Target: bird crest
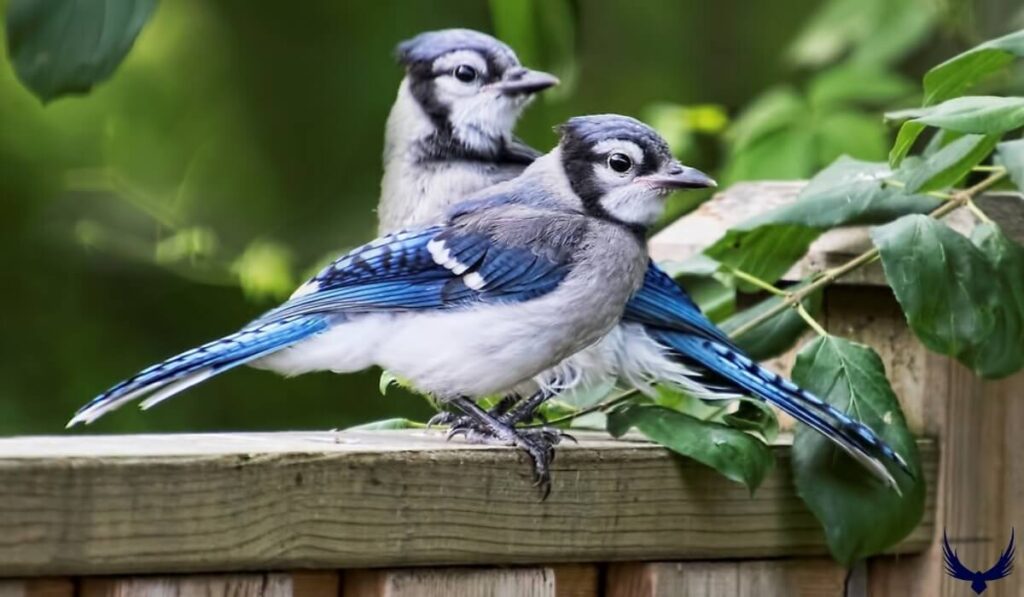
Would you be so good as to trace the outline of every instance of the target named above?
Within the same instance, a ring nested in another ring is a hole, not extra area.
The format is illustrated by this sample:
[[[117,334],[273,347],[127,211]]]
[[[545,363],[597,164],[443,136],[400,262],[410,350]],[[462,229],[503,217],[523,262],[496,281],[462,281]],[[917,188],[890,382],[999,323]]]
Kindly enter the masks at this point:
[[[943,549],[946,573],[956,579],[970,582],[971,589],[979,595],[987,589],[987,583],[1004,578],[1012,572],[1014,553],[1014,530],[1011,528],[1011,536],[1008,545],[994,565],[986,571],[973,571],[966,567],[959,559],[956,552],[950,545],[944,530],[943,539]]]

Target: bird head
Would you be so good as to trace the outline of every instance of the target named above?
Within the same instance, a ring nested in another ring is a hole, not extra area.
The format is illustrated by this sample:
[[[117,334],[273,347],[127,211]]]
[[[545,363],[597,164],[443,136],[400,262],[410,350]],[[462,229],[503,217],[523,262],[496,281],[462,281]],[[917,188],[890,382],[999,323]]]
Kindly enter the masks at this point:
[[[509,138],[520,115],[537,93],[558,83],[558,79],[549,73],[523,68],[511,47],[488,35],[467,29],[450,29],[423,33],[400,44],[397,49],[398,60],[406,69],[408,90],[436,131],[451,135],[454,140],[475,151],[487,151]]]
[[[655,222],[664,208],[664,198],[674,190],[715,187],[715,181],[700,171],[683,165],[672,155],[666,141],[652,128],[633,118],[616,115],[597,115],[572,118],[559,128],[562,166],[571,187],[589,213],[636,229],[645,229]]]

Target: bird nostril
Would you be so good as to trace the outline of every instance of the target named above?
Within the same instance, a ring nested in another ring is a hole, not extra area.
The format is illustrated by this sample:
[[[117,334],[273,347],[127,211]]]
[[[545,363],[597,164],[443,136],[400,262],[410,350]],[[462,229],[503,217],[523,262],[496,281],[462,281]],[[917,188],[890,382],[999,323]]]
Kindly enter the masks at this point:
[[[518,80],[523,78],[527,72],[525,68],[521,68],[511,71],[506,74],[506,79],[514,81],[514,80]]]

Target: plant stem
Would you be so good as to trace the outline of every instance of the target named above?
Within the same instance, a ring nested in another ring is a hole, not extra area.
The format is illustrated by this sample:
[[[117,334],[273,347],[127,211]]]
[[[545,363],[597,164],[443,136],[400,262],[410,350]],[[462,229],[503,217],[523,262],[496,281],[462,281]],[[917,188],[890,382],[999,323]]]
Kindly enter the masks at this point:
[[[794,305],[798,313],[811,328],[820,336],[828,336],[827,332],[806,309],[803,304],[798,302]]]
[[[738,269],[729,267],[729,270],[734,276],[762,290],[778,296],[788,296],[788,293],[776,287],[768,282],[754,276]]]
[[[792,293],[773,308],[752,319],[732,332],[729,336],[736,338],[760,325],[801,301],[814,292],[830,284],[840,278],[878,259],[880,254],[877,248],[872,248],[840,266],[826,271],[816,280]],[[939,219],[967,204],[976,196],[996,183],[1006,175],[1005,170],[996,172],[969,188],[952,193],[949,200],[931,212],[929,216],[935,219]]]
[[[972,167],[972,170],[978,172],[1006,172],[1006,167],[999,165],[980,165]]]
[[[968,199],[966,206],[976,218],[980,221],[985,224],[995,224],[977,205],[973,200]]]
[[[547,421],[544,425],[556,425],[565,422],[571,421],[582,416],[596,412],[604,411],[627,400],[640,392],[638,389],[631,389],[620,393],[596,404],[579,410],[575,412]],[[536,427],[539,425],[529,425],[525,427]]]

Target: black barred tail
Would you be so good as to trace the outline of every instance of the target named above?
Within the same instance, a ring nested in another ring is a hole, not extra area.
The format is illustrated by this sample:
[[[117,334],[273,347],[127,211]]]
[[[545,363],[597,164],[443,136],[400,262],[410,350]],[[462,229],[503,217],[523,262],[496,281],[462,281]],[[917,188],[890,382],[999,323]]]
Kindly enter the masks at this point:
[[[892,463],[912,477],[912,473],[905,460],[889,446],[870,428],[796,385],[791,381],[762,367],[733,346],[692,334],[659,330],[653,335],[656,339],[683,357],[687,364],[710,374],[711,383],[721,386],[724,381],[748,394],[764,400],[817,431],[844,450],[890,486],[899,491],[899,487],[885,463]]]
[[[327,329],[327,320],[322,316],[310,315],[289,318],[250,326],[236,333],[187,351],[156,365],[146,368],[134,376],[117,384],[82,407],[68,423],[68,427],[81,423],[89,423],[128,402],[144,398],[141,408],[148,408],[192,386],[220,373],[283,349]]]

